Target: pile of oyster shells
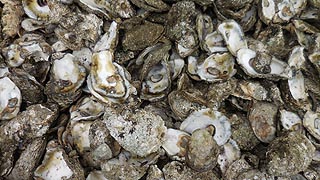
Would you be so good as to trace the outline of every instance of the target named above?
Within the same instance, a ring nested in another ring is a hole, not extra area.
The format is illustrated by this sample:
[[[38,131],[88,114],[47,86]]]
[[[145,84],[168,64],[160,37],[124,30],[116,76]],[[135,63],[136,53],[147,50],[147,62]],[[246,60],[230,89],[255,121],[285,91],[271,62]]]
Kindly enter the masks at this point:
[[[0,0],[1,25],[0,51],[0,178],[11,180],[32,179],[56,180],[63,179],[92,180],[145,179],[150,180],[175,179],[179,180],[208,179],[240,180],[245,179],[320,180],[320,0],[142,0]]]

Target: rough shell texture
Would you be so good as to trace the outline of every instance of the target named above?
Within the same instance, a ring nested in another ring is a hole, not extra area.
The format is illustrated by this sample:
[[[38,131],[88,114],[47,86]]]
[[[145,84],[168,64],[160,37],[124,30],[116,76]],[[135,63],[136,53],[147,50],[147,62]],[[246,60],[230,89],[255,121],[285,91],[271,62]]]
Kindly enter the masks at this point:
[[[266,152],[268,163],[267,165],[269,173],[278,176],[288,176],[293,175],[297,173],[306,169],[310,164],[312,160],[313,155],[315,151],[315,148],[309,140],[304,135],[297,132],[291,132],[283,136],[277,138],[269,145],[267,153]]]
[[[119,143],[123,148],[132,153],[143,157],[148,155],[151,153],[158,151],[164,139],[166,128],[163,121],[161,117],[150,112],[143,110],[136,110],[133,114],[129,113],[124,115],[114,113],[114,112],[105,113],[104,117],[104,121],[109,129],[110,133]]]

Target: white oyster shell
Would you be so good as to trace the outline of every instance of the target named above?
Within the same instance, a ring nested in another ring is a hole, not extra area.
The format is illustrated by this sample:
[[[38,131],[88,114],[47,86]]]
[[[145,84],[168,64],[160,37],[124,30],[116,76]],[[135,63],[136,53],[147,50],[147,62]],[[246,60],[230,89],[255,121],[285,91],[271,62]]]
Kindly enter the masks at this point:
[[[296,113],[284,110],[280,110],[281,115],[280,118],[281,123],[283,127],[287,130],[293,130],[296,128],[294,127],[302,124],[302,120],[301,119]]]
[[[223,149],[220,153],[217,160],[219,165],[222,172],[223,173],[226,171],[230,164],[231,164],[235,161],[239,159],[240,159],[241,153],[239,148],[235,140],[230,139],[227,143],[223,145]]]
[[[82,122],[77,122],[72,124],[71,135],[72,135],[73,143],[77,149],[80,153],[84,153],[86,151],[90,149],[90,143],[89,134],[90,126],[91,126],[93,122],[91,121],[80,121]]]
[[[89,175],[87,176],[86,180],[109,180],[103,175],[102,171],[93,170],[95,171],[91,171]]]
[[[70,109],[70,120],[74,121],[87,120],[91,120],[96,118],[102,115],[104,111],[104,105],[98,101],[95,97],[85,97],[77,102],[77,104],[72,106]]]
[[[223,36],[219,33],[217,32],[219,31],[214,31],[214,32],[209,34],[205,37],[204,48],[207,52],[211,53],[220,52],[224,52],[228,51],[228,50],[224,42]]]
[[[290,66],[288,83],[290,92],[293,98],[298,101],[302,100],[303,101],[307,100],[308,95],[307,95],[305,86],[304,77],[301,71],[301,69],[305,62],[304,54],[303,52],[304,48],[298,46],[293,49],[290,55],[288,62],[289,66]]]
[[[21,93],[18,87],[7,77],[2,77],[4,78],[0,78],[0,120],[7,120],[16,117],[20,109],[20,107],[22,100]]]
[[[128,80],[129,73],[127,73],[125,69],[121,66],[116,63],[112,62],[113,58],[113,54],[109,51],[102,51],[93,54],[92,59],[92,64],[90,74],[87,79],[88,88],[92,94],[100,100],[106,103],[112,102],[117,103],[126,100],[129,96],[131,92],[135,91],[135,88],[131,86],[130,82]]]
[[[231,135],[231,125],[227,117],[222,114],[221,112],[208,108],[207,109],[203,109],[196,111],[191,114],[182,122],[179,129],[187,132],[191,134],[191,133],[197,129],[202,129],[207,127],[211,125],[215,127],[215,133],[213,137],[219,146],[224,145],[229,139]]]
[[[186,149],[187,141],[190,137],[191,136],[187,133],[179,130],[168,128],[166,134],[164,138],[165,139],[162,145],[166,152],[169,156],[173,156],[177,155],[180,156],[184,156],[186,152]],[[184,142],[185,144],[183,144]],[[184,147],[182,146],[184,145]]]
[[[235,56],[237,55],[238,50],[246,48],[248,48],[247,43],[247,42],[245,39],[244,34],[241,28],[241,27],[236,21],[232,20],[225,20],[218,26],[218,30],[220,34],[221,34],[227,45],[229,51]]]
[[[45,180],[51,180],[72,179],[84,179],[84,176],[83,171],[80,166],[79,162],[71,158],[69,158],[65,151],[60,147],[59,147],[57,142],[55,141],[50,141],[47,146],[46,151],[46,153],[41,165],[35,170],[34,175],[37,178],[41,178]]]
[[[270,66],[271,72],[267,74],[261,74],[255,71],[255,69],[251,66],[250,61],[251,60],[255,58],[256,58],[257,54],[255,51],[247,48],[243,48],[243,49],[238,50],[237,55],[237,61],[245,72],[247,72],[245,73],[254,77],[264,77],[266,78],[274,76],[277,77],[281,77],[286,78],[288,77],[287,72],[288,74],[288,65],[284,62],[274,57],[272,57]]]
[[[210,82],[214,82],[219,81],[226,80],[232,77],[236,72],[234,68],[234,60],[233,56],[229,53],[225,53],[221,54],[220,53],[216,53],[211,55],[201,64],[197,66],[197,73],[201,79]]]
[[[170,71],[168,65],[165,61],[160,61],[162,62],[152,67],[145,78],[145,79],[142,83],[141,94],[141,98],[143,99],[147,99],[151,101],[154,100],[164,97],[166,95],[165,90],[169,89],[171,84]]]
[[[114,21],[113,21],[110,26],[108,30],[109,31],[105,33],[96,44],[93,50],[95,52],[97,52],[105,50],[111,50],[115,48],[117,44],[118,32],[118,24]]]
[[[317,110],[317,112],[311,111],[310,110],[306,112],[304,116],[303,123],[304,127],[318,140],[320,140],[320,114]]]
[[[37,19],[46,19],[48,18],[50,14],[50,10],[46,2],[47,1],[31,0],[22,0],[23,7],[25,12],[30,18]]]

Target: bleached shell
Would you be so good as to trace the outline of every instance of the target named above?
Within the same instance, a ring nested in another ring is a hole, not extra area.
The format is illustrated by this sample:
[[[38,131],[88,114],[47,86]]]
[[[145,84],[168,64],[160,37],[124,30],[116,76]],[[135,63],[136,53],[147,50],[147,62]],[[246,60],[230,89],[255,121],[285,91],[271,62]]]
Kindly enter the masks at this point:
[[[77,102],[77,104],[72,106],[70,109],[70,120],[75,121],[85,120],[89,120],[94,119],[102,115],[104,111],[104,105],[99,102],[95,97],[85,97]]]
[[[288,75],[289,76],[288,83],[290,92],[292,96],[295,100],[300,101],[300,100],[304,101],[307,99],[308,95],[307,95],[305,86],[304,77],[301,71],[306,62],[303,51],[304,49],[303,47],[297,46],[292,51],[289,58],[288,63],[290,67],[290,69]]]
[[[261,74],[259,73],[251,66],[250,61],[251,60],[255,58],[257,58],[257,52],[256,52],[253,50],[245,48],[241,49],[237,52],[237,61],[245,72],[247,74],[254,77],[259,77],[270,78],[274,77],[287,78],[288,76],[288,64],[272,56],[271,62],[270,65],[271,72],[267,74]]]
[[[165,96],[166,95],[165,91],[169,88],[170,88],[171,84],[170,71],[168,65],[165,61],[160,61],[162,62],[154,66],[150,70],[142,83],[141,94],[141,99],[147,99],[151,101],[159,99]]]
[[[30,0],[22,0],[23,8],[26,14],[31,18],[35,19],[44,20],[48,18],[50,14],[50,10],[47,4],[46,5],[46,1]],[[42,2],[45,4],[40,4],[38,3]]]
[[[304,116],[303,123],[304,127],[318,140],[320,140],[320,113],[318,112],[314,112],[309,110],[309,111],[306,112]]]
[[[275,0],[263,0],[259,2],[259,6],[260,12],[259,10],[259,15],[262,20],[263,21],[267,24],[268,24],[272,21],[274,16],[275,16],[276,12],[276,5],[274,1]]]
[[[218,53],[210,55],[201,65],[198,65],[197,69],[197,73],[201,79],[210,82],[214,82],[218,81],[227,80],[233,76],[236,72],[234,68],[234,60],[233,56],[229,53],[225,53],[221,54],[219,53]]]
[[[58,146],[56,141],[50,141],[47,146],[46,151],[46,153],[41,165],[35,170],[34,175],[36,178],[40,178],[53,180],[68,179],[84,179],[84,174],[82,169],[80,166],[79,162],[71,158],[69,158],[65,151],[60,147]]]
[[[40,37],[37,35],[33,38],[29,40],[29,37],[33,35],[33,34],[28,35],[28,34],[19,39],[17,43],[12,44],[9,46],[3,49],[4,54],[7,59],[7,62],[9,66],[13,67],[17,67],[21,65],[25,60],[27,57],[32,56],[37,58],[33,58],[37,61],[48,61],[50,55],[52,50],[51,49],[50,45],[43,41],[39,39]]]
[[[131,91],[136,89],[132,87],[127,78],[127,75],[124,68],[116,63],[112,62],[113,58],[113,54],[109,51],[102,51],[93,54],[92,59],[92,64],[90,74],[87,79],[88,88],[93,95],[102,101],[106,103],[112,102],[117,103],[126,100],[129,96]]]
[[[217,160],[219,165],[222,172],[223,173],[227,170],[228,166],[234,162],[235,161],[239,159],[240,159],[241,153],[239,148],[235,140],[230,139],[227,143],[223,145],[223,149],[220,153]]]
[[[182,122],[180,126],[180,130],[185,131],[189,133],[191,133],[197,129],[202,129],[207,127],[211,125],[215,127],[215,133],[213,137],[219,146],[224,145],[229,139],[231,135],[231,125],[227,117],[222,114],[221,112],[208,108],[207,109],[203,109],[196,111],[191,114]]]
[[[91,65],[92,61],[91,62],[92,54],[93,54],[90,48],[88,48],[84,47],[79,50],[74,50],[72,53],[75,57],[76,60],[80,62],[80,64],[86,68],[87,72],[90,72]]]
[[[287,130],[294,130],[295,126],[301,125],[302,124],[302,120],[301,119],[296,113],[284,110],[280,110],[281,115],[280,118],[281,123],[283,127]]]
[[[7,120],[16,117],[20,109],[21,101],[22,103],[22,98],[21,93],[18,87],[7,77],[4,77],[0,79],[0,120]]]
[[[232,20],[225,20],[218,26],[218,30],[219,32],[223,37],[227,45],[228,49],[231,53],[232,55],[236,56],[238,51],[238,50],[246,48],[248,48],[246,38],[245,40],[244,34],[241,28],[241,27],[236,21]]]
[[[80,65],[79,65],[77,61],[75,61],[75,57],[71,54],[67,53],[68,54],[62,54],[62,57],[58,58],[53,62],[52,69],[52,78],[57,81],[61,81],[68,82],[66,86],[61,86],[61,91],[64,92],[77,89],[81,86],[84,81],[86,73],[85,72],[85,68]]]
[[[40,21],[35,19],[29,18],[25,19],[21,22],[21,27],[25,30],[29,32],[35,31],[35,30],[43,28],[46,26],[44,21]]]
[[[91,171],[87,177],[86,180],[109,180],[103,175],[102,171],[94,170],[95,171]]]
[[[224,40],[222,36],[218,31],[214,31],[206,36],[204,40],[204,48],[207,52],[211,53],[220,52],[224,52],[228,51],[228,50],[225,44]]]
[[[172,80],[179,76],[180,75],[182,71],[185,64],[184,60],[180,57],[177,53],[173,52],[170,57],[170,62],[169,60],[168,64],[171,74],[171,78]]]
[[[164,139],[162,146],[165,150],[166,152],[169,156],[173,156],[177,155],[180,156],[184,156],[186,152],[187,141],[190,137],[191,136],[187,133],[179,130],[169,128],[166,133]]]
[[[108,30],[109,31],[105,33],[96,44],[94,47],[93,51],[96,52],[102,51],[105,50],[111,50],[115,49],[116,45],[117,45],[118,37],[118,24],[114,21],[113,21],[110,26]]]
[[[90,143],[89,134],[90,126],[91,126],[93,122],[91,121],[83,121],[79,122],[76,122],[71,125],[71,134],[73,142],[73,143],[78,151],[80,152],[78,153],[83,153],[86,151],[90,150]]]

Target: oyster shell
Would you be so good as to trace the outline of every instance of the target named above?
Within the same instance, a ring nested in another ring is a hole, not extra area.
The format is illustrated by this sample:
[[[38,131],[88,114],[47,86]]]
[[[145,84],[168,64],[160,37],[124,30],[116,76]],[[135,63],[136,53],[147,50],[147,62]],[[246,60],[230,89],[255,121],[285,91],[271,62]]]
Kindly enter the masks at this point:
[[[261,101],[263,102],[254,102],[252,107],[249,113],[248,118],[250,122],[252,128],[255,134],[260,141],[267,143],[271,142],[276,136],[276,116],[278,111],[278,107],[275,105],[271,103],[265,102]]]
[[[34,178],[53,179],[57,180],[62,179],[85,179],[83,170],[80,165],[79,161],[76,160],[78,159],[68,157],[68,156],[64,150],[59,146],[57,142],[53,141],[50,141],[47,146],[46,151],[46,153],[41,165],[35,170],[34,174]]]
[[[86,120],[90,120],[95,119],[102,115],[104,112],[104,105],[100,103],[97,99],[91,96],[92,97],[85,97],[77,101],[77,104],[72,106],[70,109],[70,120],[75,121]]]
[[[109,130],[113,138],[115,138],[122,147],[130,152],[139,156],[144,157],[154,152],[157,152],[164,140],[164,137],[166,132],[166,128],[163,121],[161,117],[150,112],[148,112],[142,109],[143,110],[138,110],[133,113],[127,112],[123,112],[123,115],[111,111],[104,114],[104,122]]]
[[[16,42],[12,44],[2,50],[3,55],[6,59],[7,64],[12,67],[17,67],[21,65],[27,58],[32,58],[36,61],[48,61],[50,56],[52,52],[52,49],[50,45],[46,42],[45,41],[41,35],[35,34],[25,34],[20,38],[14,41]]]
[[[87,79],[88,88],[92,94],[97,98],[103,102],[108,103],[112,102],[117,103],[124,102],[128,98],[131,93],[135,92],[135,88],[129,82],[130,78],[130,74],[121,66],[114,62],[113,62],[113,55],[110,51],[106,50],[105,51],[101,51],[93,54],[92,59],[92,64],[90,74]]]
[[[49,18],[50,12],[51,12],[47,3],[45,0],[37,1],[39,0],[22,0],[22,2],[23,8],[26,14],[31,18],[41,20],[45,20]]]
[[[267,163],[268,172],[276,176],[288,176],[296,174],[301,171],[306,170],[312,160],[313,155],[315,151],[315,147],[312,144],[307,138],[307,137],[297,132],[290,132],[283,136],[277,138],[273,141],[269,145],[267,153],[266,153],[268,164]]]
[[[205,128],[209,126],[214,126],[215,132],[213,136],[214,139],[217,143],[220,146],[226,143],[230,137],[231,135],[231,128],[230,123],[227,117],[222,114],[221,112],[208,108],[207,109],[203,109],[196,111],[191,114],[181,123],[180,128],[180,129],[189,133],[193,133],[196,130]]]
[[[317,139],[319,140],[320,138],[320,114],[317,110],[317,112],[310,111],[307,111],[304,116],[303,123],[304,127]]]
[[[18,112],[20,111],[20,107],[22,100],[21,92],[17,86],[7,77],[2,77],[4,78],[0,78],[0,103],[0,119],[3,120],[8,120],[13,118],[17,116]]]
[[[165,150],[168,155],[171,156],[175,156],[184,157],[186,154],[187,144],[190,138],[190,136],[188,133],[178,130],[169,128],[166,133],[164,139],[162,146]]]
[[[186,162],[189,167],[197,171],[207,171],[214,168],[216,166],[218,157],[220,150],[218,145],[214,139],[213,138],[211,133],[206,129],[198,129],[194,131],[193,131],[187,147]]]
[[[85,68],[80,65],[75,59],[74,55],[67,53],[58,53],[54,55],[53,60],[53,64],[51,70],[50,79],[45,88],[45,93],[51,101],[58,103],[62,108],[66,108],[79,98],[81,91],[80,87],[85,79],[86,73]]]

